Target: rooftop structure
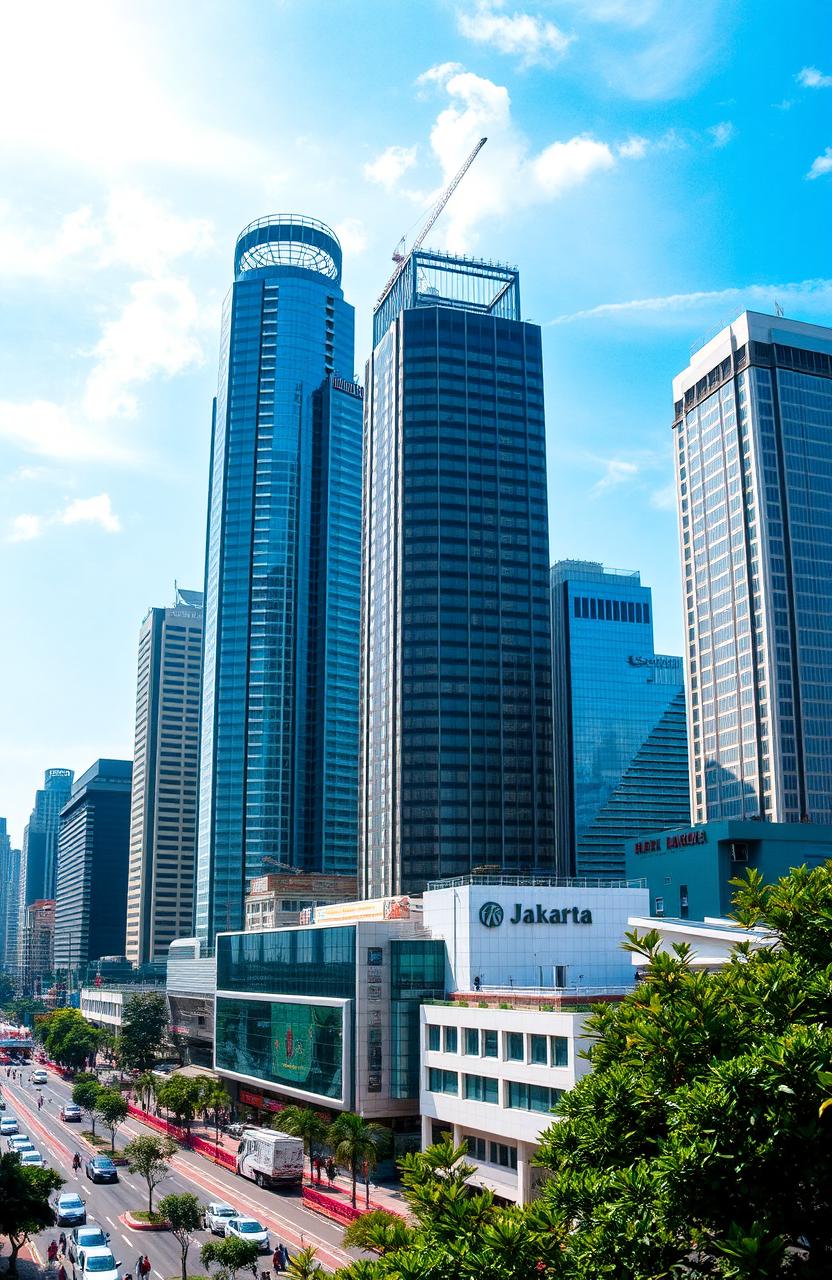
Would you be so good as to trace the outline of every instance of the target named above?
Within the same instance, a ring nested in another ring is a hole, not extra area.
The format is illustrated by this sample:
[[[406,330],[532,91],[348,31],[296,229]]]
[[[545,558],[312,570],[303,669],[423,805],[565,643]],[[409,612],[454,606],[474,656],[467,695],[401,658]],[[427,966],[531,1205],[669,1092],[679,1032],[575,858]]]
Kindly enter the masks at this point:
[[[512,266],[450,253],[420,249],[410,255],[376,304],[373,320],[373,345],[377,345],[395,318],[402,310],[419,307],[440,306],[460,309],[517,321],[521,320],[520,307],[519,270]]]

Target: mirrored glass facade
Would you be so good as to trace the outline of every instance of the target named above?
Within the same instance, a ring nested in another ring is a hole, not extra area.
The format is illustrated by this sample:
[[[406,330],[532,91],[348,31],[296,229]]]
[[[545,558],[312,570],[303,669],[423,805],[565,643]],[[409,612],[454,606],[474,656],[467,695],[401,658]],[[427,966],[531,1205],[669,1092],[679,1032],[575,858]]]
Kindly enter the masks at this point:
[[[639,573],[606,569],[593,562],[561,561],[551,571],[552,608],[555,799],[558,868],[561,874],[616,879],[625,876],[625,843],[636,835],[690,821],[683,665],[681,658],[654,654],[651,588],[642,585]]]
[[[207,542],[196,910],[196,932],[210,943],[218,930],[242,926],[245,881],[278,863],[327,872],[354,872],[356,853],[357,771],[357,715],[362,397],[353,382],[354,316],[340,289],[341,249],[332,231],[311,219],[275,218],[252,224],[237,240],[234,284],[224,307],[218,388],[213,425]]]
[[[688,369],[674,381],[676,459],[687,641],[693,820],[756,818],[782,822],[832,822],[832,361],[832,329],[747,312],[695,355]]]
[[[419,254],[396,284],[406,303],[380,335],[367,367],[365,415],[361,680],[360,885],[366,897],[420,890],[433,878],[463,874],[490,863],[519,873],[551,868],[553,857],[548,532],[541,330],[520,321],[518,273],[496,268],[488,300],[488,264],[430,254],[421,272]],[[453,277],[453,297],[440,294],[445,275]],[[421,289],[431,270],[440,284]],[[383,299],[375,318],[387,315]]]

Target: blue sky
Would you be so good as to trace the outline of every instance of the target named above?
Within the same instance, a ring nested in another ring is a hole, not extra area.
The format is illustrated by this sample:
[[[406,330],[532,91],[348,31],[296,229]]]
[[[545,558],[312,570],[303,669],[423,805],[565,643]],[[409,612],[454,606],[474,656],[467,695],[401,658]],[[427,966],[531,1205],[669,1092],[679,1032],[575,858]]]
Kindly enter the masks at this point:
[[[335,226],[345,247],[345,292],[357,310],[357,372],[367,356],[372,303],[389,272],[391,252],[482,133],[490,140],[428,242],[519,264],[524,315],[544,326],[552,557],[584,557],[639,570],[653,589],[658,647],[672,653],[680,647],[678,567],[670,449],[671,377],[686,364],[692,347],[746,307],[771,311],[777,298],[788,316],[832,324],[832,10],[826,0],[696,0],[303,0],[256,0],[15,6],[4,13],[4,72],[0,85],[0,546],[4,610],[0,638],[0,808],[18,842],[44,767],[83,769],[100,755],[132,755],[137,630],[148,606],[170,601],[174,584],[201,586],[211,401],[216,375],[219,307],[230,280],[234,239],[248,220],[273,212],[306,212]]]

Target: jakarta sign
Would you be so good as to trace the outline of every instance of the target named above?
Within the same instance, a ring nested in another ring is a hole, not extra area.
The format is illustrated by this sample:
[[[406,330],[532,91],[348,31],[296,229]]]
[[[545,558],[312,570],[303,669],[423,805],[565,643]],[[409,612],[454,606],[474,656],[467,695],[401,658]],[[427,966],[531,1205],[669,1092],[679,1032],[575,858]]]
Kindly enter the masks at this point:
[[[521,924],[532,924],[559,925],[571,922],[577,924],[592,924],[592,915],[590,910],[576,907],[546,908],[540,903],[527,907],[520,903],[514,905],[514,912],[507,922],[512,925]],[[500,927],[505,917],[504,908],[498,903],[489,901],[482,904],[479,910],[479,922],[486,928]]]

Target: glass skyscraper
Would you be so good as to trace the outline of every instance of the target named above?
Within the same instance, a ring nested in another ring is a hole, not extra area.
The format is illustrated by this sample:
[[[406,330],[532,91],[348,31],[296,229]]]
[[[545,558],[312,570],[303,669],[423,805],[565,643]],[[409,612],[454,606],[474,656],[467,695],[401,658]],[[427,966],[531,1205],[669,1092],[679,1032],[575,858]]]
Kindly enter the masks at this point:
[[[683,659],[654,653],[651,589],[641,584],[639,572],[606,569],[599,563],[566,560],[554,564],[551,573],[553,656],[554,754],[557,866],[562,875],[609,879],[625,876],[625,842],[637,835],[690,821]]]
[[[373,353],[367,365],[365,406],[361,688],[360,887],[365,897],[421,890],[430,879],[465,874],[484,864],[520,874],[553,868],[550,630],[548,599],[548,529],[541,329],[520,319],[519,278],[516,269],[421,250],[411,255],[375,309]]]
[[[223,311],[218,392],[214,410],[206,562],[196,906],[197,934],[212,944],[216,931],[242,927],[246,879],[286,866],[354,875],[357,843],[358,654],[359,649],[362,390],[353,383],[354,313],[340,287],[342,255],[337,238],[324,224],[304,217],[275,216],[250,224],[236,241],[233,284]]]
[[[688,368],[674,380],[674,425],[687,649],[692,810],[695,821],[751,817],[778,822],[832,821],[832,329],[747,311],[695,354]]]
[[[36,901],[54,899],[56,894],[57,852],[61,810],[70,798],[74,774],[72,770],[63,768],[46,769],[43,788],[36,791],[34,808],[24,831],[19,877],[18,934],[18,951],[23,941],[26,908]],[[24,960],[19,954],[19,964]]]
[[[12,848],[5,817],[0,817],[0,966],[5,970],[16,971],[18,966],[18,936],[20,907],[19,902],[20,850]]]

